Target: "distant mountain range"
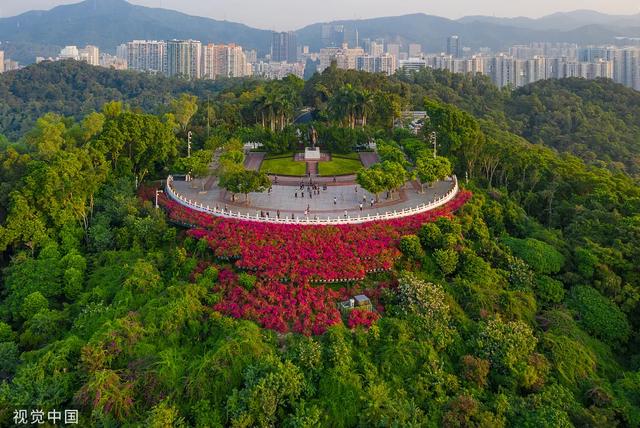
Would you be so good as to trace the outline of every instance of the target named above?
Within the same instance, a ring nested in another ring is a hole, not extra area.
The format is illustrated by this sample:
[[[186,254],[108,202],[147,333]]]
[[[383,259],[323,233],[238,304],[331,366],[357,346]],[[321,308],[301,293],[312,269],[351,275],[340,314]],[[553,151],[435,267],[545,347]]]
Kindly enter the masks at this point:
[[[270,31],[252,28],[243,24],[192,16],[177,11],[133,5],[123,0],[86,0],[80,3],[55,7],[48,11],[32,11],[14,17],[0,18],[0,49],[7,51],[7,55],[24,63],[32,62],[37,55],[54,56],[62,46],[93,44],[112,52],[118,44],[135,39],[193,38],[206,42],[235,42],[247,48],[254,48],[263,54],[269,51],[271,39]],[[500,18],[484,16],[470,16],[455,20],[422,14],[334,22],[344,25],[348,37],[354,41],[356,28],[360,38],[379,38],[405,44],[412,42],[421,43],[425,51],[442,51],[447,36],[456,34],[461,37],[465,46],[476,48],[485,46],[498,50],[516,44],[536,41],[594,43],[614,43],[617,37],[640,37],[640,14],[627,16],[609,15],[591,11],[580,10],[566,13],[558,13],[537,19],[523,18]],[[299,40],[313,49],[321,48],[322,24],[317,23],[298,30]]]
[[[194,38],[199,40],[223,43],[233,42],[265,52],[270,48],[271,32],[252,28],[243,24],[192,16],[171,10],[133,5],[123,0],[86,0],[80,3],[59,6],[47,11],[31,11],[14,17],[0,18],[0,40],[5,42],[10,56],[15,57],[14,53],[18,53],[19,58],[13,58],[23,62],[33,62],[37,54],[55,55],[64,45],[80,45],[93,44],[105,50],[113,51],[118,44],[135,39],[153,39],[158,40],[178,38]]]

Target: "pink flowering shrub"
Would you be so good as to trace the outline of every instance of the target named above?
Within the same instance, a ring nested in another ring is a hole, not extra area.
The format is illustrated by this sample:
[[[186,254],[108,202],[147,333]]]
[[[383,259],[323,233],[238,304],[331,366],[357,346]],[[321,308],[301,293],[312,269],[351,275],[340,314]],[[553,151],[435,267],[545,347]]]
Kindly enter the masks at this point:
[[[188,234],[197,239],[207,239],[216,257],[235,261],[236,267],[249,271],[261,279],[297,283],[350,281],[363,279],[367,273],[390,270],[400,255],[397,244],[401,236],[416,232],[423,223],[433,221],[440,217],[450,216],[470,198],[470,192],[460,192],[454,200],[437,209],[405,218],[349,225],[294,225],[265,223],[216,217],[187,208],[161,195],[159,201],[167,211],[172,221],[194,227]]]
[[[258,280],[251,291],[239,286],[237,276],[231,269],[220,270],[214,290],[223,296],[214,309],[236,318],[250,319],[267,328],[282,332],[292,331],[306,335],[323,333],[329,326],[342,322],[336,303],[357,294],[365,294],[377,303],[383,286],[376,289],[365,289],[360,286],[335,291],[324,286],[311,286],[310,283],[325,283],[363,280],[367,273],[390,270],[399,257],[398,242],[403,235],[416,233],[423,223],[434,221],[441,217],[449,217],[469,200],[471,192],[461,191],[453,200],[437,209],[405,218],[347,225],[292,225],[256,222],[218,217],[184,207],[163,194],[159,196],[159,201],[172,222],[191,227],[187,234],[196,239],[205,239],[216,257],[227,260],[237,268],[255,275]],[[351,312],[347,323],[350,328],[361,325],[367,328],[379,317],[378,313],[358,311]],[[140,191],[142,197],[150,200],[155,196],[152,188]],[[375,308],[381,313],[384,309],[379,304]]]

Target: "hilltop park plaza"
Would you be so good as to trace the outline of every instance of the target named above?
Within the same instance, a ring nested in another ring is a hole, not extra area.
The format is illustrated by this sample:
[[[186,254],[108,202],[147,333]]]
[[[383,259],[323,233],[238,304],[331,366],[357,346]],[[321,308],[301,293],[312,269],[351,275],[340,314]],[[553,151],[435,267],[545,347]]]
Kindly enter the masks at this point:
[[[414,210],[429,204],[438,204],[445,196],[455,194],[457,187],[453,178],[437,182],[430,187],[424,186],[423,190],[418,182],[409,181],[397,191],[390,194],[386,192],[380,193],[378,202],[375,195],[365,190],[356,183],[355,173],[332,176],[322,176],[318,174],[318,165],[330,159],[330,155],[323,153],[319,160],[316,155],[300,153],[291,156],[291,162],[302,162],[301,168],[307,173],[303,176],[290,176],[269,174],[272,184],[271,190],[260,193],[250,193],[247,199],[241,194],[234,195],[218,186],[216,177],[186,181],[177,178],[171,181],[170,195],[180,203],[209,212],[237,215],[265,220],[288,219],[294,222],[298,220],[313,219],[319,220],[376,217],[380,215],[393,215],[404,210]],[[260,170],[264,161],[265,153],[248,152],[245,161],[245,169]],[[375,152],[362,152],[358,154],[361,166],[368,167],[379,161]]]

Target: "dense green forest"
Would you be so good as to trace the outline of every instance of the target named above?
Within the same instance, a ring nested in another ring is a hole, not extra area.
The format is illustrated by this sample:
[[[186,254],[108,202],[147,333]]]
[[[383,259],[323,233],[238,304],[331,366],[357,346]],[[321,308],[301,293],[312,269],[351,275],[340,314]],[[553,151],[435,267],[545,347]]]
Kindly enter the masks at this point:
[[[425,96],[455,105],[481,119],[493,122],[535,144],[542,144],[574,155],[591,164],[637,176],[640,172],[640,93],[608,80],[588,81],[578,79],[546,80],[514,91],[498,90],[486,76],[468,76],[437,70],[425,70],[419,73],[393,76],[389,80],[374,76],[359,79],[372,80],[367,85],[382,85],[403,99],[403,108],[421,109]],[[17,139],[32,127],[36,119],[46,113],[51,112],[80,119],[110,101],[122,101],[131,107],[150,113],[163,114],[171,98],[187,91],[203,99],[225,92],[238,94],[256,87],[258,81],[247,79],[190,82],[150,75],[97,68],[73,61],[64,61],[28,67],[18,73],[5,73],[0,79],[0,134]],[[329,83],[329,87],[341,84],[343,80]]]
[[[151,113],[161,113],[172,98],[182,93],[187,92],[202,96],[206,99],[206,94],[214,96],[227,86],[238,86],[251,85],[251,80],[200,80],[193,82],[136,72],[122,71],[90,66],[73,60],[49,62],[30,66],[18,72],[10,72],[0,75],[0,134],[16,139],[31,129],[37,119],[47,113],[54,113],[67,117],[80,119],[111,101],[122,101],[132,108]]]
[[[497,90],[485,79],[431,72],[391,77],[330,68],[306,82],[291,77],[277,82],[247,81],[191,84],[146,76],[96,70],[76,63],[43,64],[0,78],[4,124],[0,159],[0,245],[3,265],[0,309],[0,425],[12,420],[15,408],[80,409],[82,426],[232,426],[345,427],[349,426],[486,427],[640,426],[640,242],[640,193],[633,164],[623,153],[637,153],[637,95],[610,82],[545,82],[510,93]],[[213,254],[203,240],[195,240],[140,195],[145,186],[186,164],[186,129],[194,131],[194,151],[223,150],[222,160],[236,161],[239,142],[260,140],[273,153],[289,151],[297,142],[291,122],[304,105],[314,108],[321,144],[335,152],[349,151],[373,137],[386,147],[384,157],[413,161],[430,148],[424,135],[437,131],[441,156],[446,156],[473,197],[452,217],[426,223],[396,244],[402,253],[391,270],[342,287],[377,290],[382,316],[367,329],[337,324],[321,334],[284,333],[225,315],[215,309],[223,297],[219,288],[230,282],[255,292],[257,278]],[[406,108],[426,110],[431,118],[418,138],[392,124]],[[616,128],[609,140],[576,126],[593,122],[593,126]],[[30,89],[49,88],[49,96]]]

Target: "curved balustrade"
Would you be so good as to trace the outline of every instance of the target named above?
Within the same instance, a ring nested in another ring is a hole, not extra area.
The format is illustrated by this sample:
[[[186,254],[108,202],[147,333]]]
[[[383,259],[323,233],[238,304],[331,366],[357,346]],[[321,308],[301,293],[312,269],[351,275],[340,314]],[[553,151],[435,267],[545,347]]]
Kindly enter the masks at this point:
[[[431,202],[421,204],[413,208],[407,208],[400,210],[389,211],[384,214],[368,215],[329,217],[321,218],[318,216],[311,217],[281,218],[270,218],[260,217],[257,213],[255,216],[227,210],[212,208],[186,198],[175,190],[172,185],[173,177],[169,175],[165,188],[166,194],[178,203],[188,208],[216,216],[227,218],[268,223],[293,224],[316,225],[347,224],[356,224],[374,221],[395,219],[409,216],[429,211],[444,205],[453,199],[457,194],[459,190],[457,176],[452,176],[453,187],[444,195]]]

